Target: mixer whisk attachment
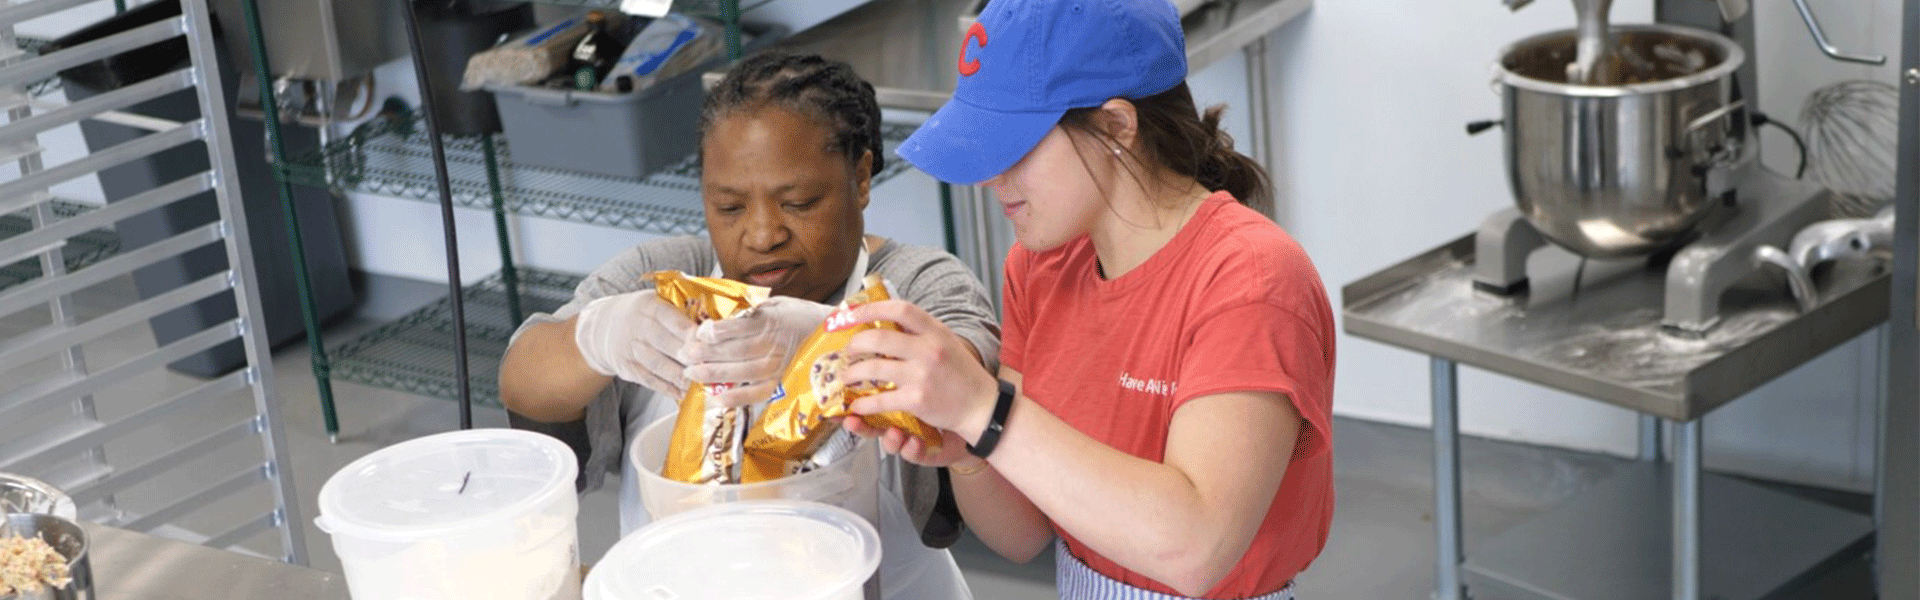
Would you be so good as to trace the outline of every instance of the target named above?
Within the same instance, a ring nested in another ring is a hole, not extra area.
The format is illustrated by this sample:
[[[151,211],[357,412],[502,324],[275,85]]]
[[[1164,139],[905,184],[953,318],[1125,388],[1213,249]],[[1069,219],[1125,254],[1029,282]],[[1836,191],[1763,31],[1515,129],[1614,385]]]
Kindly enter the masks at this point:
[[[1898,91],[1894,86],[1885,82],[1866,80],[1849,80],[1822,87],[1809,95],[1801,114],[1802,129],[1806,135],[1809,170],[1815,181],[1832,192],[1834,213],[1839,216],[1866,217],[1891,202],[1894,195],[1897,140]]]

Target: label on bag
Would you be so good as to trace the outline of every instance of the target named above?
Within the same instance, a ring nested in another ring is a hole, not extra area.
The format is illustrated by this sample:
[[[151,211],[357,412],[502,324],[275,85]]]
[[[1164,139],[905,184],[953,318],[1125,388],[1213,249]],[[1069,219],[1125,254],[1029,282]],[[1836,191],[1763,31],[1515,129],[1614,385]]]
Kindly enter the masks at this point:
[[[622,12],[634,15],[656,18],[666,15],[672,5],[672,0],[622,0],[620,8]]]

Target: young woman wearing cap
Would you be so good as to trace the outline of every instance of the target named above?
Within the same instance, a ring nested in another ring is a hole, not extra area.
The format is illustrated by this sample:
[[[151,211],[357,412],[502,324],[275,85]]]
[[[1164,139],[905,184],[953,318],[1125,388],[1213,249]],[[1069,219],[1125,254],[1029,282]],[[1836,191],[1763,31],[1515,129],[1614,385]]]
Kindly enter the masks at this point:
[[[938,450],[847,418],[847,428],[884,438],[884,447],[920,464],[950,466],[962,514],[983,542],[1021,562],[1056,544],[1062,598],[1292,598],[1292,580],[1325,546],[1333,507],[1330,427],[1335,329],[1324,285],[1303,250],[1267,217],[1243,204],[1266,201],[1263,169],[1232,150],[1214,109],[1200,116],[1187,89],[1184,41],[1175,9],[1165,0],[992,0],[966,38],[955,96],[900,148],[900,156],[938,178],[954,183],[982,183],[994,191],[1019,238],[1005,262],[1002,363],[997,376],[969,358],[960,337],[909,303],[877,303],[855,309],[852,321],[894,320],[904,331],[871,330],[856,337],[849,350],[876,354],[843,370],[842,379],[892,381],[895,389],[854,402],[856,414],[905,409],[947,432]]]
[[[516,333],[501,366],[501,393],[515,427],[546,431],[572,443],[582,460],[580,488],[596,488],[610,470],[629,480],[640,476],[623,451],[645,425],[675,413],[688,381],[752,382],[714,399],[735,406],[767,398],[795,348],[869,272],[888,278],[894,294],[922,306],[959,335],[976,364],[994,364],[998,339],[984,285],[954,257],[939,249],[907,245],[862,233],[871,177],[884,166],[875,91],[846,64],[812,55],[770,52],[743,58],[707,95],[701,117],[702,186],[708,234],[650,240],[610,260],[581,282],[572,299],[551,314],[534,314]],[[882,497],[882,597],[901,600],[966,600],[971,596],[950,555],[943,548],[957,538],[957,524],[937,513],[941,476],[931,468],[904,469]],[[660,300],[646,274],[665,268],[770,287],[775,295],[751,316],[718,322],[699,331],[680,311]],[[620,486],[622,535],[649,522],[633,482]]]

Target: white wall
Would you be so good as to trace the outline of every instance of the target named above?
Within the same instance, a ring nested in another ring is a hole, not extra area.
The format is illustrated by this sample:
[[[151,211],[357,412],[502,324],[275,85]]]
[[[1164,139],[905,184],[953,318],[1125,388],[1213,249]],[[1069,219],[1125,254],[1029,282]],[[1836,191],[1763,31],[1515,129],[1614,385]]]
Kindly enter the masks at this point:
[[[1573,25],[1570,1],[1540,0],[1516,13],[1494,0],[1415,2],[1399,0],[1323,0],[1271,37],[1277,157],[1275,173],[1284,207],[1279,219],[1314,255],[1330,293],[1337,297],[1340,286],[1471,231],[1485,215],[1510,203],[1497,134],[1468,138],[1461,129],[1466,121],[1499,117],[1498,98],[1487,85],[1500,47],[1526,35]],[[1874,361],[1877,337],[1842,347],[1707,417],[1708,465],[1755,474],[1860,490],[1871,489],[1873,411],[1881,378]],[[1465,367],[1460,382],[1462,425],[1469,434],[1627,455],[1635,451],[1636,420],[1628,411]],[[1336,413],[1424,427],[1429,422],[1428,365],[1424,355],[1345,335],[1341,342]],[[1789,0],[1756,1],[1763,111],[1796,124],[1799,100],[1817,86],[1840,79],[1871,76],[1891,81],[1892,67],[1872,70],[1838,65],[1817,55]],[[1891,54],[1898,50],[1899,5],[1895,0],[1811,0],[1830,38],[1840,45]],[[1652,15],[1651,0],[1622,0],[1614,3],[1614,23],[1646,22]],[[1769,131],[1767,164],[1786,165],[1794,158],[1785,138]]]

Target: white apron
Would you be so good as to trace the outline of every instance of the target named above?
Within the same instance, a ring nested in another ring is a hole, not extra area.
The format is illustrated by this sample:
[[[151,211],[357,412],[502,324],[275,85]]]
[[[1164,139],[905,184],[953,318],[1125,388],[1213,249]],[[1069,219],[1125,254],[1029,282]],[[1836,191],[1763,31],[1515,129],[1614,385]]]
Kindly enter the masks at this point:
[[[1064,541],[1056,541],[1056,586],[1061,600],[1191,600],[1186,597],[1169,595],[1135,587],[1097,572],[1069,552]],[[1290,581],[1285,587],[1278,591],[1254,597],[1247,600],[1294,600],[1293,585]]]
[[[888,457],[881,460],[881,482],[880,523],[876,524],[882,540],[882,556],[879,568],[883,600],[973,600],[959,569],[948,550],[925,547],[904,505],[897,470],[899,459]],[[620,532],[623,538],[651,521],[639,497],[637,467],[625,459],[630,453],[621,451],[623,480],[619,490]],[[677,412],[679,399],[653,393],[643,407],[626,406],[626,441],[637,440],[641,429],[661,418]],[[861,289],[868,265],[868,254],[863,244],[842,297],[848,297]],[[723,276],[717,264],[709,277]]]

